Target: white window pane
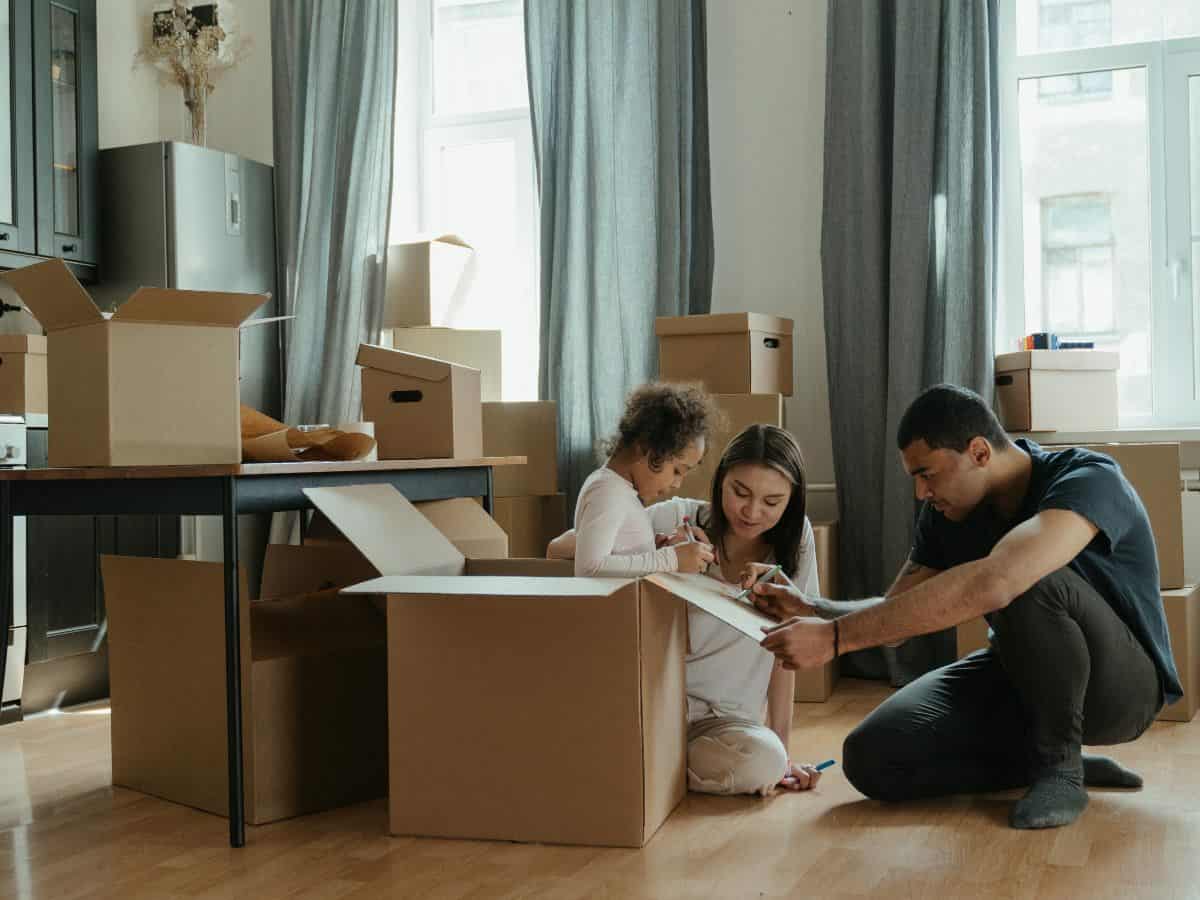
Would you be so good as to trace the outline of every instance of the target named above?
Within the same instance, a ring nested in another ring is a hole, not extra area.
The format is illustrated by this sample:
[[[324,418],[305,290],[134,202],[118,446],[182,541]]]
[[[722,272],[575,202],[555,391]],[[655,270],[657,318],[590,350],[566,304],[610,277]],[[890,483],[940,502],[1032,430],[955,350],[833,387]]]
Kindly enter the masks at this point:
[[[503,388],[505,400],[531,400],[537,398],[539,312],[533,278],[534,260],[529,236],[522,224],[520,189],[528,182],[532,191],[531,176],[520,170],[518,147],[513,139],[494,139],[437,147],[433,164],[435,176],[432,231],[457,233],[476,249],[466,276],[468,283],[439,322],[451,328],[496,329],[502,330]]]
[[[12,95],[12,55],[10,49],[11,25],[9,15],[10,3],[0,1],[0,97],[5,98],[3,114],[0,114],[0,223],[14,223],[13,195],[12,122],[14,112],[9,101]]]
[[[434,7],[434,108],[436,115],[457,115],[527,107],[528,103],[522,0],[432,0]]]
[[[1195,0],[1016,0],[1016,25],[1017,53],[1023,55],[1169,39],[1200,34],[1200,3]]]
[[[1189,134],[1190,138],[1189,157],[1190,161],[1191,211],[1191,233],[1194,239],[1200,239],[1200,76],[1189,77]]]
[[[1066,105],[1045,101],[1038,79],[1023,79],[1019,87],[1019,126],[1027,331],[1051,330],[1063,333],[1111,330],[1114,350],[1125,338],[1147,339],[1151,332],[1150,305],[1150,229],[1147,107],[1144,68],[1111,71],[1112,93],[1102,100]],[[1120,394],[1122,415],[1149,415],[1149,387]],[[1066,251],[1075,253],[1073,264]]]

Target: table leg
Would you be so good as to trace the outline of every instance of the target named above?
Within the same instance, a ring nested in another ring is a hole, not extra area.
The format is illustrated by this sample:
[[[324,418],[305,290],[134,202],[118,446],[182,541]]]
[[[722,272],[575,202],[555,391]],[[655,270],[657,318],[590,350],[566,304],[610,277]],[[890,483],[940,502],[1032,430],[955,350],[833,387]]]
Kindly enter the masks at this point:
[[[483,507],[485,512],[489,515],[494,515],[494,469],[490,466],[486,468],[486,493],[483,499]]]
[[[3,481],[0,485],[0,688],[4,684],[7,665],[24,665],[24,659],[8,659],[9,636],[13,620],[14,588],[13,568],[14,564],[13,553],[14,525],[11,498],[11,484]]]
[[[238,555],[237,480],[230,477],[222,479],[225,595],[228,766],[230,846],[237,848],[245,845],[243,744],[241,648]]]

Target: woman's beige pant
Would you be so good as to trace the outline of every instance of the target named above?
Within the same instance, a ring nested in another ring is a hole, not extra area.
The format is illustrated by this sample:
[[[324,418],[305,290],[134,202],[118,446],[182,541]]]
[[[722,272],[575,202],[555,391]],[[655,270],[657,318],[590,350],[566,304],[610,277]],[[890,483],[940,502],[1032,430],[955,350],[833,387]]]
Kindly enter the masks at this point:
[[[765,794],[773,790],[787,772],[788,754],[778,736],[764,725],[750,720],[711,716],[689,723],[687,757],[689,790],[713,794]]]

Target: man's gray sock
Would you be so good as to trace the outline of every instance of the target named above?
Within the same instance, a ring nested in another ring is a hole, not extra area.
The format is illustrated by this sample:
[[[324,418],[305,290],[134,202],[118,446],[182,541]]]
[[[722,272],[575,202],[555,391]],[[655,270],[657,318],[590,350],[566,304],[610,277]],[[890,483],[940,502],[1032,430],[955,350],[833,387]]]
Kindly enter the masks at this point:
[[[1092,787],[1129,788],[1137,789],[1143,787],[1143,779],[1139,774],[1123,766],[1115,760],[1107,756],[1083,754],[1082,758],[1084,785]]]
[[[1060,827],[1073,823],[1088,805],[1088,795],[1083,783],[1083,767],[1065,767],[1057,769],[1048,770],[1034,780],[1028,791],[1014,806],[1010,816],[1010,826],[1019,829],[1036,829]]]

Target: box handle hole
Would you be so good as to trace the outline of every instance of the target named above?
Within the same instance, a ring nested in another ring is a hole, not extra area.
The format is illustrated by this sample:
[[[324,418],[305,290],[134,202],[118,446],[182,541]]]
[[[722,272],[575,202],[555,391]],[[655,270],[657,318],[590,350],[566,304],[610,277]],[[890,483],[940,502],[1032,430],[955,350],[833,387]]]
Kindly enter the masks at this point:
[[[1014,380],[1013,375],[997,375],[995,379],[995,384],[998,386],[1009,386],[1013,384]]]
[[[398,390],[390,392],[389,399],[393,403],[419,403],[423,398],[423,392],[419,390]]]
[[[778,338],[766,337],[763,340],[763,345],[769,349],[778,349],[780,342]]]

